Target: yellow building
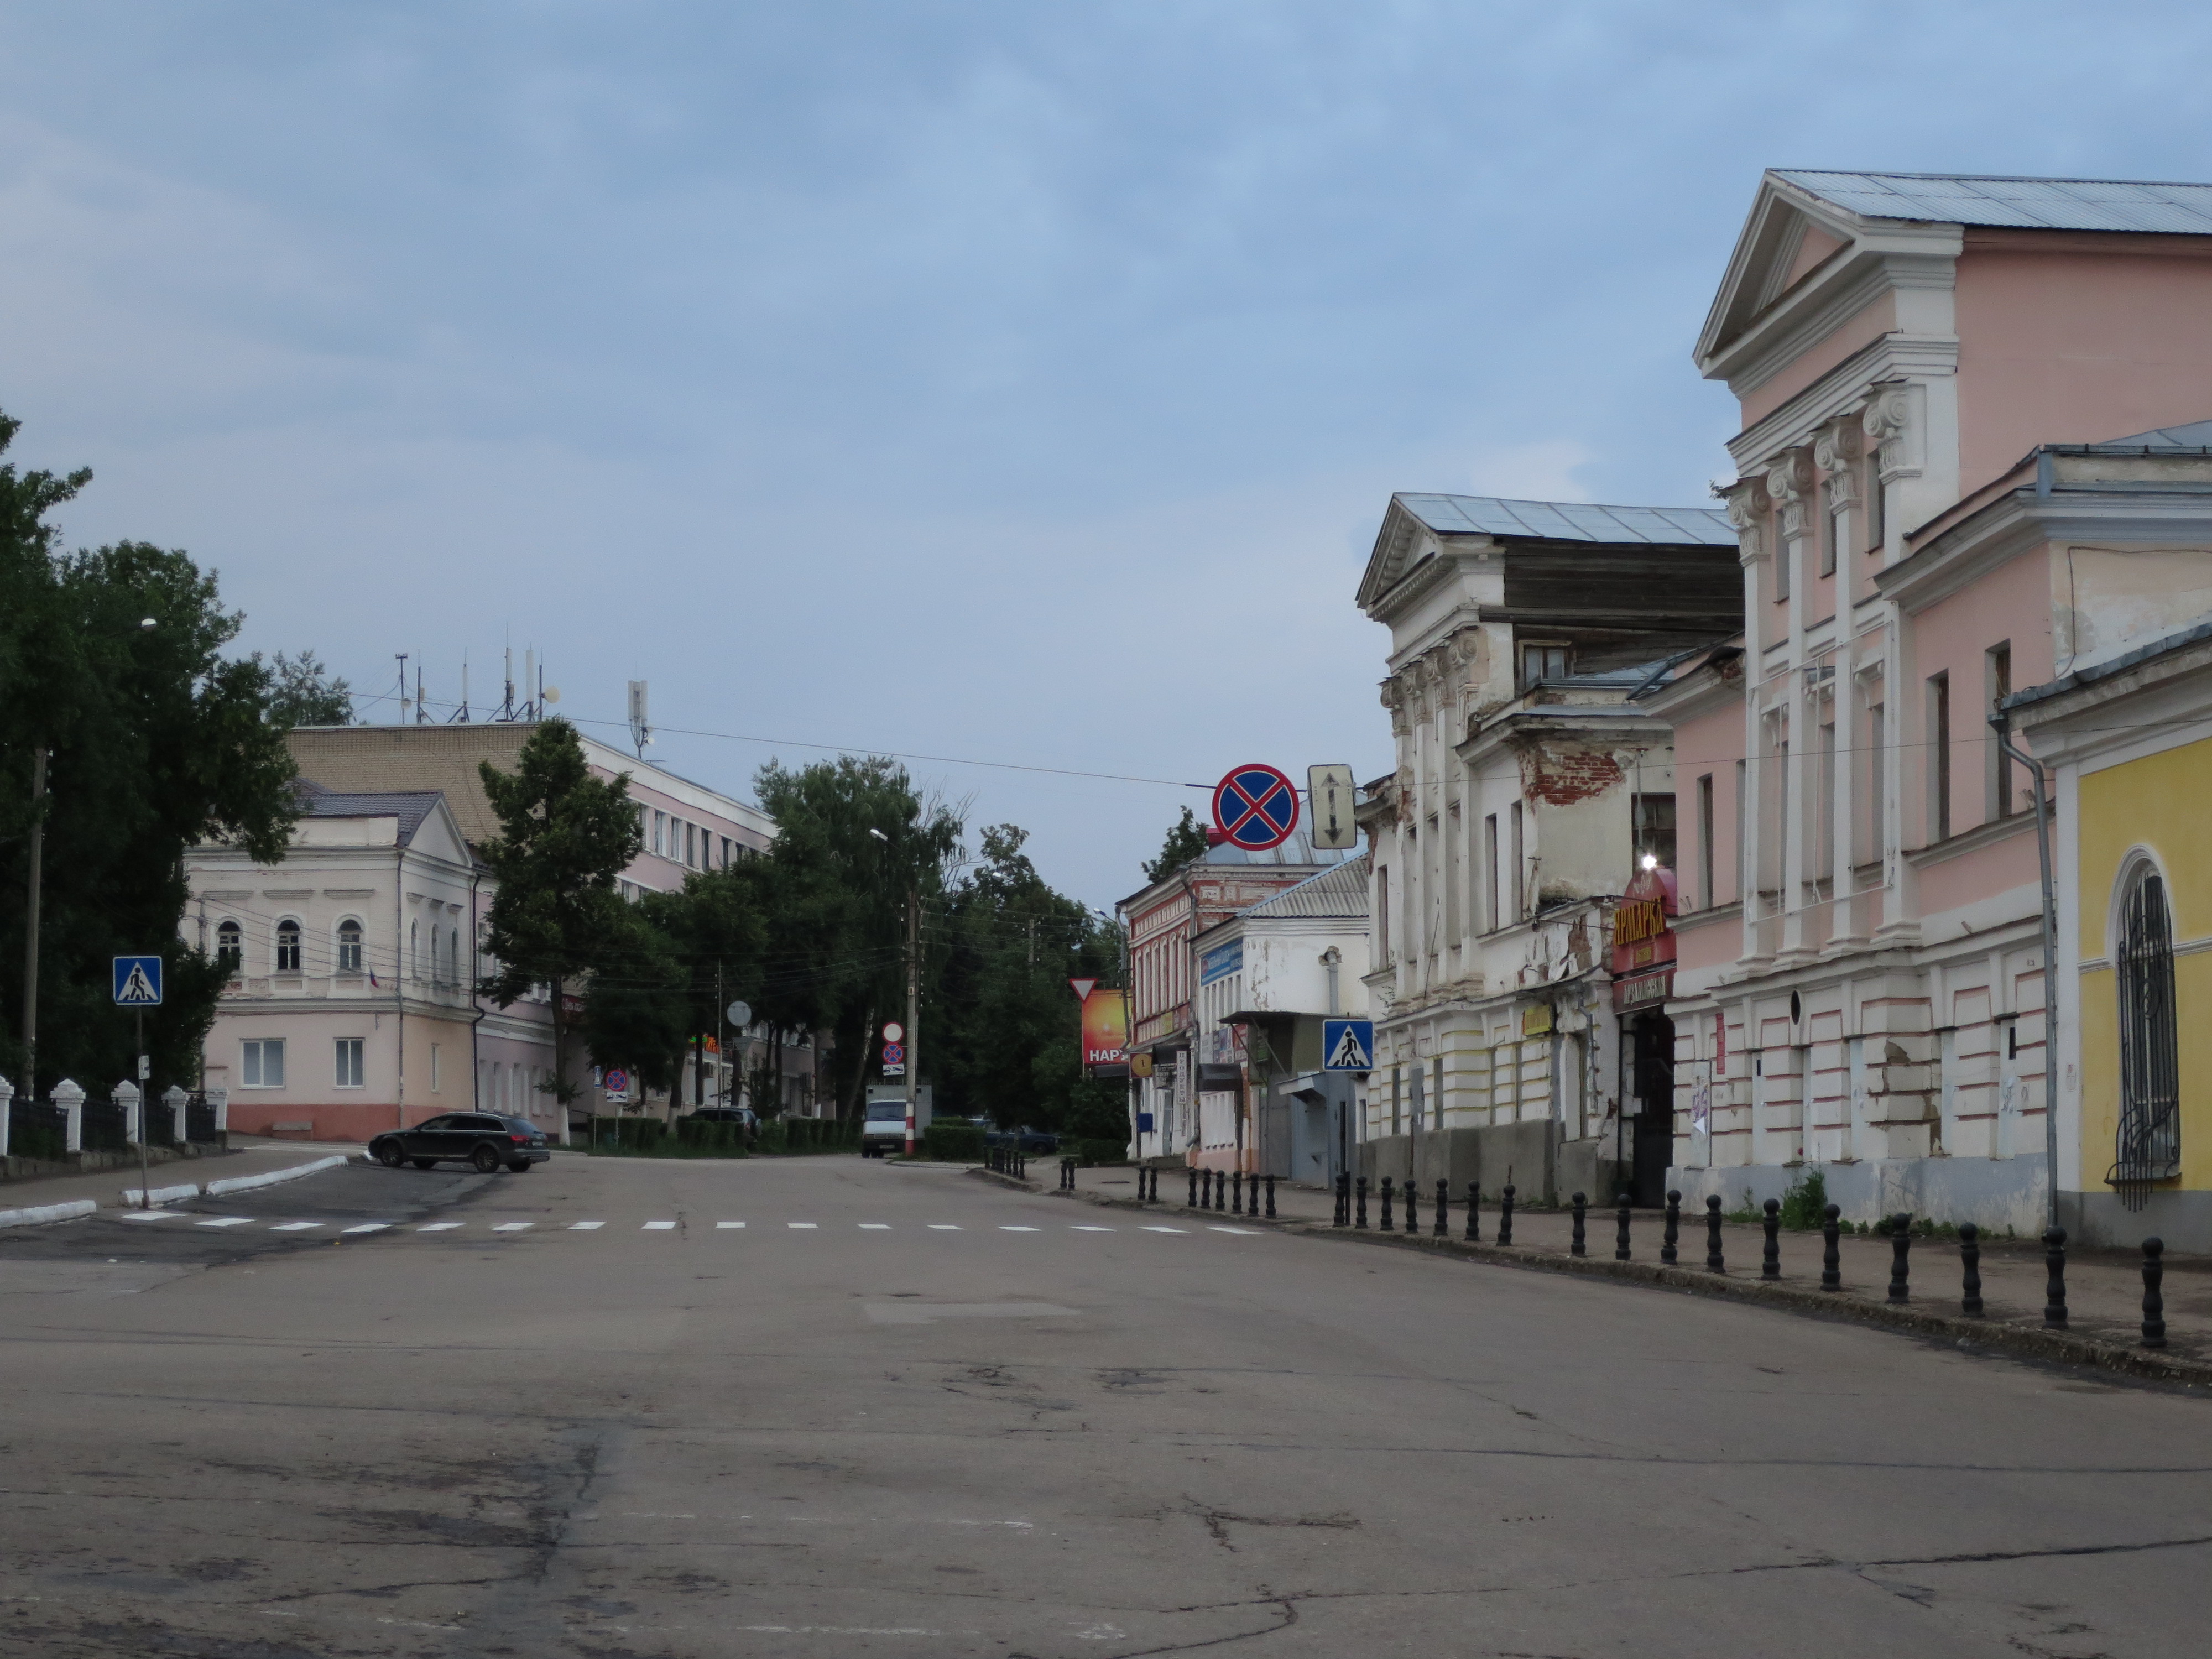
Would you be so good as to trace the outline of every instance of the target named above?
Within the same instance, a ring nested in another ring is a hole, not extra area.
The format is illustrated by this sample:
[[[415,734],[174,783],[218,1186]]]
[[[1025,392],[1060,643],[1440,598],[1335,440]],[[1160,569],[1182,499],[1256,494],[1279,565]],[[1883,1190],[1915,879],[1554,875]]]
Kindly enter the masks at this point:
[[[2176,1250],[2212,1251],[2212,624],[2197,624],[2006,700],[2006,709],[2035,754],[2052,768],[2056,822],[2053,857],[2059,936],[2059,1220],[2076,1242],[2131,1245],[2155,1235]]]

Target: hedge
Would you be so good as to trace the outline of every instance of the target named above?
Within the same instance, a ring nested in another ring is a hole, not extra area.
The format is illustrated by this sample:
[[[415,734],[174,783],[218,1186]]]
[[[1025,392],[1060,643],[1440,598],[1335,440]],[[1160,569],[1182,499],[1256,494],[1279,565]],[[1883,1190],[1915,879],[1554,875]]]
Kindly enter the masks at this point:
[[[1074,1155],[1085,1165],[1117,1164],[1127,1162],[1127,1141],[1120,1139],[1082,1139],[1074,1142]]]
[[[921,1139],[924,1157],[935,1161],[966,1163],[981,1162],[984,1152],[983,1131],[980,1127],[965,1123],[932,1123],[925,1127]]]

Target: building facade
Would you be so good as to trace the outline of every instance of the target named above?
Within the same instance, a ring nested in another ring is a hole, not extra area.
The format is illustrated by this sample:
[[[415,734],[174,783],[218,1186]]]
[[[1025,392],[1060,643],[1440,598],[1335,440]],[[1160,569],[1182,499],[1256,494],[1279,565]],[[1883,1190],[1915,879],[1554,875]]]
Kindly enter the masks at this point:
[[[1392,500],[1359,592],[1361,608],[1392,635],[1382,701],[1392,714],[1397,768],[1367,787],[1358,818],[1372,848],[1370,990],[1376,1023],[1376,1071],[1367,1087],[1362,1169],[1369,1176],[1516,1187],[1525,1200],[1579,1190],[1607,1194],[1634,1158],[1624,1124],[1623,1036],[1613,987],[1612,913],[1645,857],[1671,864],[1675,796],[1670,732],[1635,696],[1680,659],[1735,634],[1741,616],[1733,531],[1717,510],[1608,507],[1404,494]]]

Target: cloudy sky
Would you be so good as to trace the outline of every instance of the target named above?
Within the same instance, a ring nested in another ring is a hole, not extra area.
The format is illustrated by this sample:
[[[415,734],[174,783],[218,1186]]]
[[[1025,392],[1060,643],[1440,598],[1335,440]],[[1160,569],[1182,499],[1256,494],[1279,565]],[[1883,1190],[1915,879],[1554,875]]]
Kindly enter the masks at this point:
[[[839,746],[1168,780],[1121,782],[916,760],[916,774],[982,821],[1023,823],[1047,877],[1096,904],[1127,892],[1194,781],[1249,759],[1387,769],[1388,726],[1374,697],[1384,639],[1350,599],[1390,490],[1694,505],[1723,466],[1729,402],[1689,367],[1688,350],[1763,166],[2212,179],[2205,95],[2212,9],[2192,4],[1821,3],[1164,0],[1155,3],[771,3],[0,0],[0,407],[28,422],[13,459],[96,471],[66,528],[88,544],[128,535],[184,547],[219,570],[252,647],[315,650],[363,690],[390,691],[399,651],[426,663],[433,700],[457,698],[465,653],[480,702],[506,643],[542,652],[566,713],[618,732],[627,679],[648,679],[664,764],[736,792],[770,756],[800,763]]]

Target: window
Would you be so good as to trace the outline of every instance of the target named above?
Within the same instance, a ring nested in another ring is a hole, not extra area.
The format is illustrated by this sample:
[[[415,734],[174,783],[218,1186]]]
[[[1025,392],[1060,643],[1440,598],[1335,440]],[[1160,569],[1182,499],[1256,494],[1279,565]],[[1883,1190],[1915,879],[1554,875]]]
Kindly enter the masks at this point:
[[[1522,803],[1516,800],[1510,808],[1510,851],[1511,861],[1510,884],[1511,921],[1517,923],[1527,915],[1524,885],[1526,866]]]
[[[1947,840],[1952,833],[1950,693],[1948,672],[1931,677],[1927,683],[1927,715],[1929,728],[1929,836],[1931,842]]]
[[[420,924],[416,921],[410,921],[409,930],[409,977],[418,980],[422,977],[422,962],[420,943]]]
[[[242,972],[242,929],[236,921],[226,921],[219,924],[216,933],[217,947],[216,957],[218,965],[232,974]]]
[[[1862,727],[1853,746],[1858,776],[1856,800],[1861,809],[1853,860],[1858,866],[1878,867],[1883,863],[1886,830],[1886,745],[1884,730],[1885,709],[1882,702],[1869,700],[1863,706]],[[1871,680],[1865,691],[1869,699],[1880,696],[1879,680]]]
[[[285,1081],[284,1040],[281,1039],[246,1040],[242,1044],[241,1083],[246,1088],[283,1088]]]
[[[1701,775],[1696,781],[1696,830],[1698,846],[1698,896],[1701,906],[1710,908],[1718,902],[1715,884],[1716,861],[1714,848],[1715,818],[1713,774]]]
[[[335,1085],[341,1088],[360,1088],[364,1086],[364,1038],[355,1037],[335,1039]]]
[[[462,983],[459,958],[459,930],[458,927],[450,933],[448,939],[448,981],[457,987]]]
[[[340,973],[357,975],[362,971],[362,927],[357,920],[349,919],[341,922],[337,930],[337,969]]]
[[[1744,760],[1734,762],[1734,793],[1733,796],[1735,840],[1733,864],[1735,897],[1744,899],[1747,884],[1747,765]],[[1753,908],[1747,906],[1746,915],[1751,914]]]
[[[729,837],[725,836],[720,838],[720,867],[726,869],[731,866],[732,855],[732,842]]]
[[[696,867],[701,861],[697,855],[697,845],[700,838],[696,826],[687,822],[684,825],[684,861],[687,867]]]
[[[1838,567],[1838,544],[1848,510],[1839,511],[1832,509],[1821,514],[1820,538],[1820,576],[1834,576]]]
[[[441,935],[439,926],[434,922],[429,928],[428,941],[428,976],[434,984],[441,980],[440,944]]]
[[[2171,926],[2161,875],[2147,860],[2138,866],[2123,889],[2115,951],[2120,1037],[2120,1119],[2117,1133],[2115,1164],[2106,1177],[2131,1210],[2140,1210],[2148,1200],[2149,1183],[2179,1176],[2178,1046]]]
[[[2012,762],[1994,740],[1987,742],[1985,818],[1995,819],[2010,816],[2015,810]],[[2012,692],[2012,669],[2010,647],[2007,641],[1985,652],[1985,693],[1989,714],[1994,715],[2000,702]]]
[[[1390,887],[1389,871],[1388,866],[1379,866],[1376,872],[1376,944],[1381,963],[1386,965],[1392,960],[1390,916]]]
[[[279,922],[276,934],[276,972],[283,975],[301,972],[301,928],[297,920],[287,919]]]
[[[1810,883],[1814,888],[1828,888],[1834,878],[1834,830],[1837,751],[1832,701],[1824,700],[1817,711],[1815,770],[1808,792],[1813,817],[1806,840],[1811,856]]]
[[[1796,538],[1782,533],[1775,538],[1776,545],[1773,559],[1773,603],[1785,604],[1790,597],[1791,580],[1791,563],[1796,546]]]
[[[1571,647],[1564,643],[1523,643],[1521,647],[1521,691],[1524,693],[1543,679],[1565,678],[1571,672]]]
[[[429,1046],[429,1087],[434,1093],[441,1091],[441,1044],[432,1042]]]
[[[653,812],[653,824],[651,840],[651,851],[657,855],[665,855],[665,850],[667,819],[664,812],[657,810]]]
[[[1485,817],[1483,850],[1486,913],[1484,921],[1486,927],[1493,929],[1503,925],[1504,918],[1501,913],[1498,820],[1495,813]]]
[[[1885,490],[1878,448],[1870,447],[1864,464],[1866,469],[1865,489],[1867,528],[1866,548],[1871,556],[1870,563],[1879,564],[1886,545],[1887,536]]]
[[[1632,799],[1632,836],[1640,866],[1641,855],[1650,854],[1664,868],[1674,869],[1677,855],[1677,836],[1674,795],[1669,793],[1637,794]]]
[[[1463,828],[1462,803],[1454,799],[1447,809],[1450,834],[1439,848],[1443,865],[1445,926],[1445,949],[1459,948],[1464,930],[1462,903]]]

